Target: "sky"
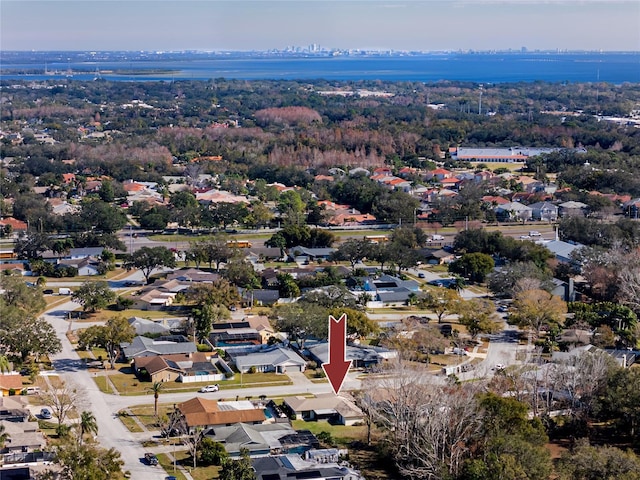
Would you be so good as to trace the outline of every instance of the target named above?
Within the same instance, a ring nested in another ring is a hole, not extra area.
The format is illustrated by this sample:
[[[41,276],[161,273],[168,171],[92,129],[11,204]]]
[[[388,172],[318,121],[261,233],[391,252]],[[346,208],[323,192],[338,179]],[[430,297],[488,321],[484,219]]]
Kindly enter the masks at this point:
[[[605,50],[640,51],[640,0],[273,0],[0,0],[0,50],[130,50],[163,51],[199,50],[207,51],[284,49],[289,46],[307,47],[313,43],[327,49],[414,50],[429,51],[452,50],[501,50],[526,48],[530,50]]]

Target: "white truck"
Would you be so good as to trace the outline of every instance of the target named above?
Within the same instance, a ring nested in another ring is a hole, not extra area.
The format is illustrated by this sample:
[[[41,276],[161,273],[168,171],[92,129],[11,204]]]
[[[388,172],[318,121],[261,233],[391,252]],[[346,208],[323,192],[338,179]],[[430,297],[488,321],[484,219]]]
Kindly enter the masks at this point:
[[[444,240],[444,236],[436,234],[434,234],[430,236],[427,241],[430,242],[440,242]]]
[[[70,295],[72,294],[72,290],[70,288],[62,287],[60,289],[59,287],[58,294],[61,295]]]

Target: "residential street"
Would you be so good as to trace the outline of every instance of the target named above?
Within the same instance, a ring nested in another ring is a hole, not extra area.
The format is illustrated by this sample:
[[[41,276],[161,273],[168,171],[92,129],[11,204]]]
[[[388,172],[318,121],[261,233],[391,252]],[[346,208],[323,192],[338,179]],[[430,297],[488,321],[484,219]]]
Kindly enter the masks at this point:
[[[165,479],[165,473],[157,468],[150,467],[142,462],[145,452],[155,449],[146,450],[140,443],[145,440],[151,440],[153,434],[132,434],[116,416],[117,412],[127,407],[153,403],[152,395],[127,396],[104,394],[96,386],[90,372],[84,366],[66,335],[69,329],[78,327],[67,320],[67,313],[80,307],[70,300],[46,313],[43,317],[53,325],[62,343],[62,352],[51,357],[56,371],[49,374],[59,374],[62,380],[76,389],[78,393],[78,411],[89,410],[95,414],[99,426],[98,441],[106,448],[115,448],[120,452],[125,463],[125,469],[131,472],[132,478]],[[328,383],[313,383],[306,376],[301,375],[290,375],[294,385],[224,389],[214,393],[199,394],[194,392],[174,393],[162,393],[159,402],[167,404],[184,402],[196,395],[202,395],[210,399],[227,400],[243,399],[247,397],[257,398],[262,395],[269,397],[278,397],[294,394],[324,393],[332,391]],[[478,367],[472,371],[460,374],[459,379],[465,380],[492,375],[495,371],[495,365],[500,363],[505,365],[514,364],[517,345],[515,328],[507,326],[502,333],[492,336],[486,357]],[[359,377],[362,372],[350,372],[345,381],[344,390],[355,390],[361,388]],[[384,318],[390,322],[399,321],[406,313],[370,315],[380,321]]]

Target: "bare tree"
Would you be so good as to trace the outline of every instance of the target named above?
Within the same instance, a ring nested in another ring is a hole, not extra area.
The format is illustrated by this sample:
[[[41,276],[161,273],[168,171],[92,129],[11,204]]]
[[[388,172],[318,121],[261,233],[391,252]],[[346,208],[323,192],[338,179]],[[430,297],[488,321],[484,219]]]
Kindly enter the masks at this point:
[[[75,389],[63,382],[59,388],[53,388],[46,391],[45,392],[42,398],[45,404],[51,407],[53,416],[58,420],[58,429],[62,425],[71,411],[75,408],[78,398],[78,394]]]
[[[472,445],[480,433],[481,423],[474,387],[439,383],[422,369],[410,368],[401,362],[397,362],[391,375],[379,380],[377,385],[367,385],[364,401],[369,403],[369,408],[376,423],[388,433],[385,439],[402,476],[406,478],[436,479],[445,476],[457,476],[465,459],[470,456]]]

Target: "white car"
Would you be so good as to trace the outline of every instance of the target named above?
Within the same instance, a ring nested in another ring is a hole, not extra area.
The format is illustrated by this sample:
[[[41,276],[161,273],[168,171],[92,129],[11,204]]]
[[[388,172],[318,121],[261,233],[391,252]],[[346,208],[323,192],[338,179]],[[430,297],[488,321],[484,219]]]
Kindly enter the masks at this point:
[[[537,231],[530,231],[529,234],[529,236],[534,237],[539,237],[542,235]]]
[[[506,369],[504,368],[506,367],[502,364],[499,363],[495,365],[495,369],[499,371]]]
[[[527,235],[521,235],[519,238],[523,240],[527,240],[531,239],[531,236]]]
[[[202,393],[216,392],[219,390],[219,386],[216,384],[214,385],[210,385],[201,387],[199,391]]]

